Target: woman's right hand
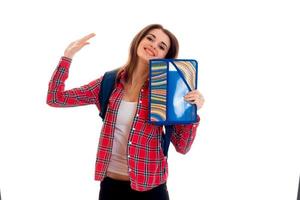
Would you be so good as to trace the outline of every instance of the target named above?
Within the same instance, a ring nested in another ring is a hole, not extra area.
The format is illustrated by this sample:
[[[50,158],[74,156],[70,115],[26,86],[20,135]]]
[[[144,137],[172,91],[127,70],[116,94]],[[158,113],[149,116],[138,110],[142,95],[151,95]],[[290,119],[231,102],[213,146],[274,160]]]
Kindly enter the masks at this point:
[[[89,44],[88,40],[96,35],[95,33],[90,33],[92,34],[89,34],[80,39],[73,42],[69,44],[67,48],[65,49],[64,56],[69,58],[72,59],[75,54],[76,53],[84,46]]]

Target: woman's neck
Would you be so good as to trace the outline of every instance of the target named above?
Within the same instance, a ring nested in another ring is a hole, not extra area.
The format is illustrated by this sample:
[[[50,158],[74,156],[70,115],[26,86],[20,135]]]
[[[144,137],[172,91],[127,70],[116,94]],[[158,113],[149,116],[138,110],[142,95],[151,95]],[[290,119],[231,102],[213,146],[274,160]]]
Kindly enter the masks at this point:
[[[148,64],[149,63],[145,61],[141,61],[140,58],[137,63],[137,66],[136,66],[132,76],[131,84],[133,85],[138,84],[142,84],[147,80],[149,72]]]

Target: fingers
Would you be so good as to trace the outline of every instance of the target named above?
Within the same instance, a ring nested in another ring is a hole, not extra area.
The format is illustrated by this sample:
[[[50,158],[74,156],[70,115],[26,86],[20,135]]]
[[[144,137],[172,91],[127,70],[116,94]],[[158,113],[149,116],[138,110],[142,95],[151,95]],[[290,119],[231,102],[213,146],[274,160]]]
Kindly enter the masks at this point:
[[[202,94],[197,90],[194,90],[189,92],[184,96],[187,97],[194,96],[199,98],[203,98]]]
[[[197,105],[197,109],[200,109],[203,105],[205,100],[204,99],[204,98],[200,92],[196,90],[194,90],[192,91],[187,93],[184,97],[185,101],[186,101],[192,104],[196,104]]]
[[[81,49],[83,46],[90,44],[90,43],[86,41],[95,36],[95,33],[90,33],[92,34],[89,34],[80,39],[76,41],[75,41],[73,45],[76,47]]]
[[[189,100],[193,100],[198,98],[195,96],[190,96],[192,95],[188,96],[185,96],[184,99]]]
[[[81,47],[85,46],[86,45],[91,44],[88,42],[84,42],[86,43],[81,43]]]
[[[96,35],[95,33],[90,33],[92,34],[89,34],[80,39],[73,42],[69,44],[64,53],[65,56],[71,58],[83,47],[90,44],[88,41],[88,40]]]
[[[95,33],[91,33],[87,35],[80,39],[79,38],[79,42],[84,43],[88,40],[96,35]]]
[[[197,102],[195,101],[197,101],[200,99],[194,96],[187,96],[189,97],[184,97],[184,100],[188,102],[193,104]]]
[[[203,106],[204,102],[204,98],[200,98],[196,96],[187,96],[189,97],[184,97],[185,101],[186,101],[191,104],[195,104],[197,106],[197,110],[198,110]]]
[[[193,90],[187,93],[188,94],[199,94],[200,96],[200,92],[197,90]]]

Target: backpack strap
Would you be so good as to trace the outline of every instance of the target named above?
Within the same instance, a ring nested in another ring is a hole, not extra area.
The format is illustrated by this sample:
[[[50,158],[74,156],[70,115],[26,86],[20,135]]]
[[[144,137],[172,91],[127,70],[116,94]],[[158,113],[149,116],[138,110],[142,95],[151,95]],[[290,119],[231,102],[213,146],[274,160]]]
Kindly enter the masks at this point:
[[[107,108],[109,98],[113,90],[115,85],[115,81],[118,70],[119,69],[114,69],[116,70],[109,71],[105,73],[102,79],[99,95],[99,100],[101,109],[99,114],[102,119],[103,122],[104,120]]]

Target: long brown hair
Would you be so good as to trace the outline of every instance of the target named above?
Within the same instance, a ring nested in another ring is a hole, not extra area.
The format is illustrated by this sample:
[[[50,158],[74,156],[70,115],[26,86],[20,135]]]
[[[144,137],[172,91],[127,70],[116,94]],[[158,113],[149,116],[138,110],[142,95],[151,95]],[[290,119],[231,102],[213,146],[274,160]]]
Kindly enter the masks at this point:
[[[170,40],[170,47],[168,52],[165,57],[166,58],[171,58],[169,59],[175,58],[177,57],[179,49],[179,44],[177,39],[169,30],[165,29],[162,25],[158,24],[150,24],[141,30],[133,39],[130,47],[128,60],[126,64],[122,67],[120,69],[118,72],[118,78],[119,76],[121,71],[125,70],[124,71],[125,82],[127,82],[132,76],[138,60],[137,49],[140,42],[148,33],[150,31],[153,29],[158,29],[162,30],[165,34],[167,34]]]

